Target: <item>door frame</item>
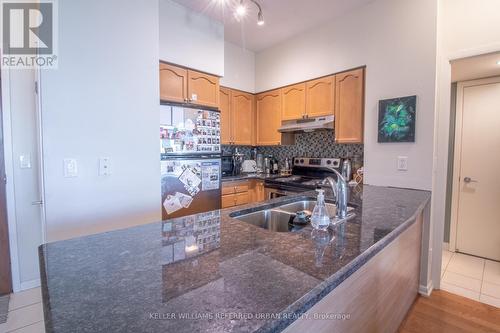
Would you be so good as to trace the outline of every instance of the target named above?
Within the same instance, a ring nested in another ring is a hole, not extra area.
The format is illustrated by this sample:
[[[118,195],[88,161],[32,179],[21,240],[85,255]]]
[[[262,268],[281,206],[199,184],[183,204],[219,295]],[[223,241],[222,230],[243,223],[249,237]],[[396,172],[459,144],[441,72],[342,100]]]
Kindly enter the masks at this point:
[[[3,99],[2,92],[0,91],[0,126],[2,126],[1,134],[1,144],[0,149],[2,152],[0,157],[2,158],[0,161],[3,165],[4,174],[0,174],[0,182],[4,182],[4,175],[5,177],[5,182],[2,189],[4,197],[4,201],[0,203],[2,210],[0,219],[3,223],[0,227],[5,234],[5,244],[2,244],[0,256],[2,256],[4,261],[0,269],[5,270],[5,280],[0,281],[2,287],[0,293],[11,293],[13,288],[10,248],[9,220],[7,214],[7,182],[5,156],[5,147],[3,127],[3,108],[1,104]],[[0,71],[0,90],[2,86],[2,76]]]
[[[2,81],[2,101],[3,123],[4,145],[4,149],[5,171],[7,179],[6,190],[7,212],[7,216],[9,232],[9,239],[11,263],[12,287],[14,292],[21,290],[21,285],[19,263],[19,258],[17,237],[15,201],[15,196],[13,180],[14,170],[14,164],[12,147],[12,137],[10,97],[10,71],[7,69],[1,69]]]
[[[464,92],[465,88],[477,86],[482,86],[496,83],[500,83],[500,76],[489,78],[458,82],[457,85],[456,110],[455,133],[455,140],[453,162],[452,200],[451,205],[450,232],[449,246],[449,250],[456,253],[457,245],[459,208],[461,167],[462,153],[462,141],[464,97]]]

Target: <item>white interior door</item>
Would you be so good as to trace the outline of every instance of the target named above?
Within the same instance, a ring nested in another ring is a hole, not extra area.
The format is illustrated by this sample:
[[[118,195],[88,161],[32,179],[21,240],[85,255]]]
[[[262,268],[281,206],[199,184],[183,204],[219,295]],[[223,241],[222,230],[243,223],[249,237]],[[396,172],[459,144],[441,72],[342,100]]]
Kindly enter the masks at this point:
[[[466,83],[459,85],[461,99],[458,104],[457,110],[461,115],[461,133],[460,148],[458,152],[460,156],[458,168],[459,174],[457,212],[457,232],[456,249],[461,252],[496,260],[500,260],[500,78],[496,78]]]

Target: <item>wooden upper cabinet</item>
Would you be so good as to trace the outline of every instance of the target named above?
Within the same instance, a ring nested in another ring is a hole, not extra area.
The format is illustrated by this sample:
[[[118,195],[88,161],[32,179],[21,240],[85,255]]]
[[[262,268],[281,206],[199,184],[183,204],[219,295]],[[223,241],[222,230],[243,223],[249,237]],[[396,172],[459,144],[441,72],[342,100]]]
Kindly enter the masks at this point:
[[[219,95],[220,91],[219,82],[219,78],[215,76],[191,70],[188,70],[188,93],[187,95],[190,103],[212,107],[219,107]]]
[[[306,82],[306,114],[310,117],[317,117],[321,116],[334,115],[335,101],[335,75],[313,80]]]
[[[281,142],[281,133],[277,132],[281,124],[281,89],[275,90],[263,93],[257,95],[256,99],[257,119],[257,145],[279,145]]]
[[[231,131],[232,127],[231,106],[231,91],[227,88],[221,87],[219,97],[220,104],[219,108],[221,113],[221,144],[231,144],[232,140],[232,135]]]
[[[364,115],[364,69],[358,69],[342,73],[336,75],[336,97],[335,120],[335,132],[336,142],[341,143],[363,143]]]
[[[187,94],[187,82],[188,74],[186,69],[181,68],[174,66],[162,63],[160,63],[160,99],[166,101],[170,101],[183,103],[186,102]]]
[[[232,132],[233,144],[240,145],[252,145],[253,141],[252,139],[253,131],[253,114],[254,96],[248,93],[232,90],[231,93]]]
[[[282,120],[293,120],[300,119],[304,118],[306,109],[306,84],[304,83],[289,86],[281,89],[282,97]]]

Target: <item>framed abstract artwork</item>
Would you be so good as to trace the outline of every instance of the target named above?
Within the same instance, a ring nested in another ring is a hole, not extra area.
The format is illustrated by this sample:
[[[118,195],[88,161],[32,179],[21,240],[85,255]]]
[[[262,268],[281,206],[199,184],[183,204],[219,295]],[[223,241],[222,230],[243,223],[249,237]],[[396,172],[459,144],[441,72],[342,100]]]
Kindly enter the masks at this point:
[[[379,101],[378,134],[378,143],[403,142],[415,142],[416,109],[416,96],[408,96]]]

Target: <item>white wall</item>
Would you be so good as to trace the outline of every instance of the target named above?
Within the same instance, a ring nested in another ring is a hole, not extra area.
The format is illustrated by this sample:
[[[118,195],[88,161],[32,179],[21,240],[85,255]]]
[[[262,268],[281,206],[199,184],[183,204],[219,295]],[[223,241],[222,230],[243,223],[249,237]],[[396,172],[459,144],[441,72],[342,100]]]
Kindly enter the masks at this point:
[[[437,74],[435,136],[434,148],[435,162],[434,169],[432,215],[435,253],[433,267],[433,279],[436,286],[439,280],[441,257],[439,250],[443,242],[446,194],[447,168],[448,159],[450,108],[451,78],[451,69],[450,60],[482,54],[500,51],[500,21],[497,16],[500,11],[500,2],[496,0],[481,0],[480,4],[474,0],[439,0],[438,30],[439,34],[437,57],[438,70]]]
[[[221,79],[220,84],[224,86],[249,92],[255,92],[255,53],[249,50],[247,50],[241,47],[225,41],[224,48],[224,61],[225,71],[224,69],[225,76]]]
[[[159,54],[161,60],[181,65],[213,74],[220,76],[224,76],[224,28],[221,23],[207,17],[178,4],[170,0],[159,0],[160,4],[159,8],[160,46]]]
[[[158,12],[158,0],[134,1],[108,0],[66,1],[59,1],[59,68],[55,70],[44,70],[41,76],[47,237],[48,241],[152,222],[161,219],[158,142],[159,105],[158,50],[159,31]],[[63,178],[63,158],[75,158],[78,162],[79,174],[78,178]],[[112,176],[98,176],[98,157],[110,157],[112,162]]]
[[[386,185],[424,189],[431,189],[432,179],[432,163],[435,87],[435,67],[437,4],[431,0],[380,0],[371,3],[339,19],[295,37],[256,55],[256,91],[262,91],[363,65],[367,65],[366,78],[365,124],[365,159],[366,183],[374,185]],[[414,94],[418,96],[417,107],[416,143],[386,144],[377,143],[378,100],[383,99]],[[396,171],[397,159],[399,155],[408,156],[409,169],[406,173]]]

